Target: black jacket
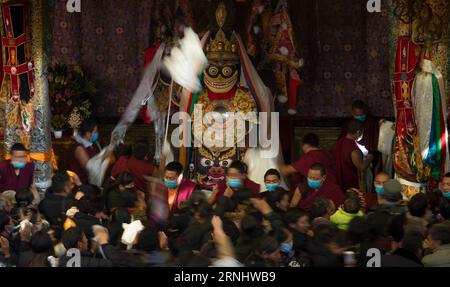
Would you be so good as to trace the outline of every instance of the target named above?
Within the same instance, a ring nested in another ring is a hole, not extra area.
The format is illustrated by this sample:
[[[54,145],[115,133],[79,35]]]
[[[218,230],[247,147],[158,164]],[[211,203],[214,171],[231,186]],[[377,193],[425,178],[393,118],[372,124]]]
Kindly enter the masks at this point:
[[[416,255],[409,251],[401,248],[399,248],[394,252],[390,255],[385,255],[381,257],[381,267],[423,267],[423,266],[420,260]]]
[[[95,225],[102,225],[101,221],[99,219],[94,216],[87,214],[79,212],[77,213],[76,213],[73,219],[73,220],[76,224],[84,233],[89,241],[89,248],[91,245],[91,240],[94,236],[94,235],[92,227]]]
[[[74,201],[74,198],[72,194],[65,196],[49,193],[47,193],[45,199],[40,202],[38,208],[40,212],[49,222],[53,226],[58,226],[62,225],[65,218],[65,213],[72,205]]]

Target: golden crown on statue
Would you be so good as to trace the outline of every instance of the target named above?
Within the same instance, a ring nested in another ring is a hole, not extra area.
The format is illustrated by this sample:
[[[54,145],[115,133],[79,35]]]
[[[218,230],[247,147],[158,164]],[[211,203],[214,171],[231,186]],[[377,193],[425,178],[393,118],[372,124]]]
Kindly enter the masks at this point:
[[[224,3],[222,1],[218,6],[218,7],[215,13],[216,19],[219,29],[213,40],[212,37],[206,47],[207,56],[208,60],[213,61],[239,61],[237,45],[234,40],[229,40],[226,35],[222,28],[225,22],[227,15],[227,11]]]
[[[236,43],[227,39],[223,30],[219,30],[217,33],[215,38],[210,40],[206,47],[207,56],[208,60],[213,61],[238,61],[239,57],[238,56]]]

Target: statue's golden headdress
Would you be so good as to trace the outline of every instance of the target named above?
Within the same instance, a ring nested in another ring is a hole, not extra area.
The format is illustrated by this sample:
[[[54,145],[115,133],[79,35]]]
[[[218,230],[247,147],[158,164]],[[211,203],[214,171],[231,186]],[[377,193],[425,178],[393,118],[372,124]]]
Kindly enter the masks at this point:
[[[218,61],[233,62],[239,60],[238,49],[236,42],[233,39],[229,40],[224,32],[223,27],[227,19],[227,9],[225,4],[222,0],[218,6],[215,12],[215,19],[219,28],[214,38],[211,38],[209,42],[206,47],[206,51],[207,57],[209,61]]]

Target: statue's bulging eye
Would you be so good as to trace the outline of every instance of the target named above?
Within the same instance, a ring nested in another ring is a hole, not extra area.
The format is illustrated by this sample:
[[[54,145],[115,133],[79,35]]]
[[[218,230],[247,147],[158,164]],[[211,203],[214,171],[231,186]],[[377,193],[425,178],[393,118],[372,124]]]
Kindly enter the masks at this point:
[[[228,77],[232,75],[233,71],[234,70],[230,67],[224,67],[222,70],[222,72],[223,76]]]
[[[202,158],[200,162],[203,167],[210,167],[214,164],[213,163],[210,159],[204,158]]]
[[[226,168],[227,168],[231,165],[232,161],[233,160],[224,160],[219,162],[219,166]]]
[[[212,76],[217,76],[219,71],[219,69],[217,67],[213,66],[212,66],[208,68],[208,74]]]

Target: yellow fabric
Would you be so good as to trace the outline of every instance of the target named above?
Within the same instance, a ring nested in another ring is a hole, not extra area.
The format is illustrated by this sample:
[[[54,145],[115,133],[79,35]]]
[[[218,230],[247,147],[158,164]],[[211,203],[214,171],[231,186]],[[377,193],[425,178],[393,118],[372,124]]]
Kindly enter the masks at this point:
[[[54,170],[58,170],[57,162],[57,158],[55,154],[54,153],[53,149],[50,149],[48,153],[30,153],[28,156],[27,160],[29,161],[33,160],[37,161],[44,162],[52,161],[52,165]],[[10,154],[6,154],[5,157],[6,160],[10,160],[11,159],[11,155]]]
[[[77,227],[76,223],[72,220],[73,219],[67,218],[64,223],[63,226],[64,231],[65,231],[71,228],[75,228]]]
[[[173,206],[178,190],[179,189],[168,189],[168,198],[169,210],[171,210]]]

